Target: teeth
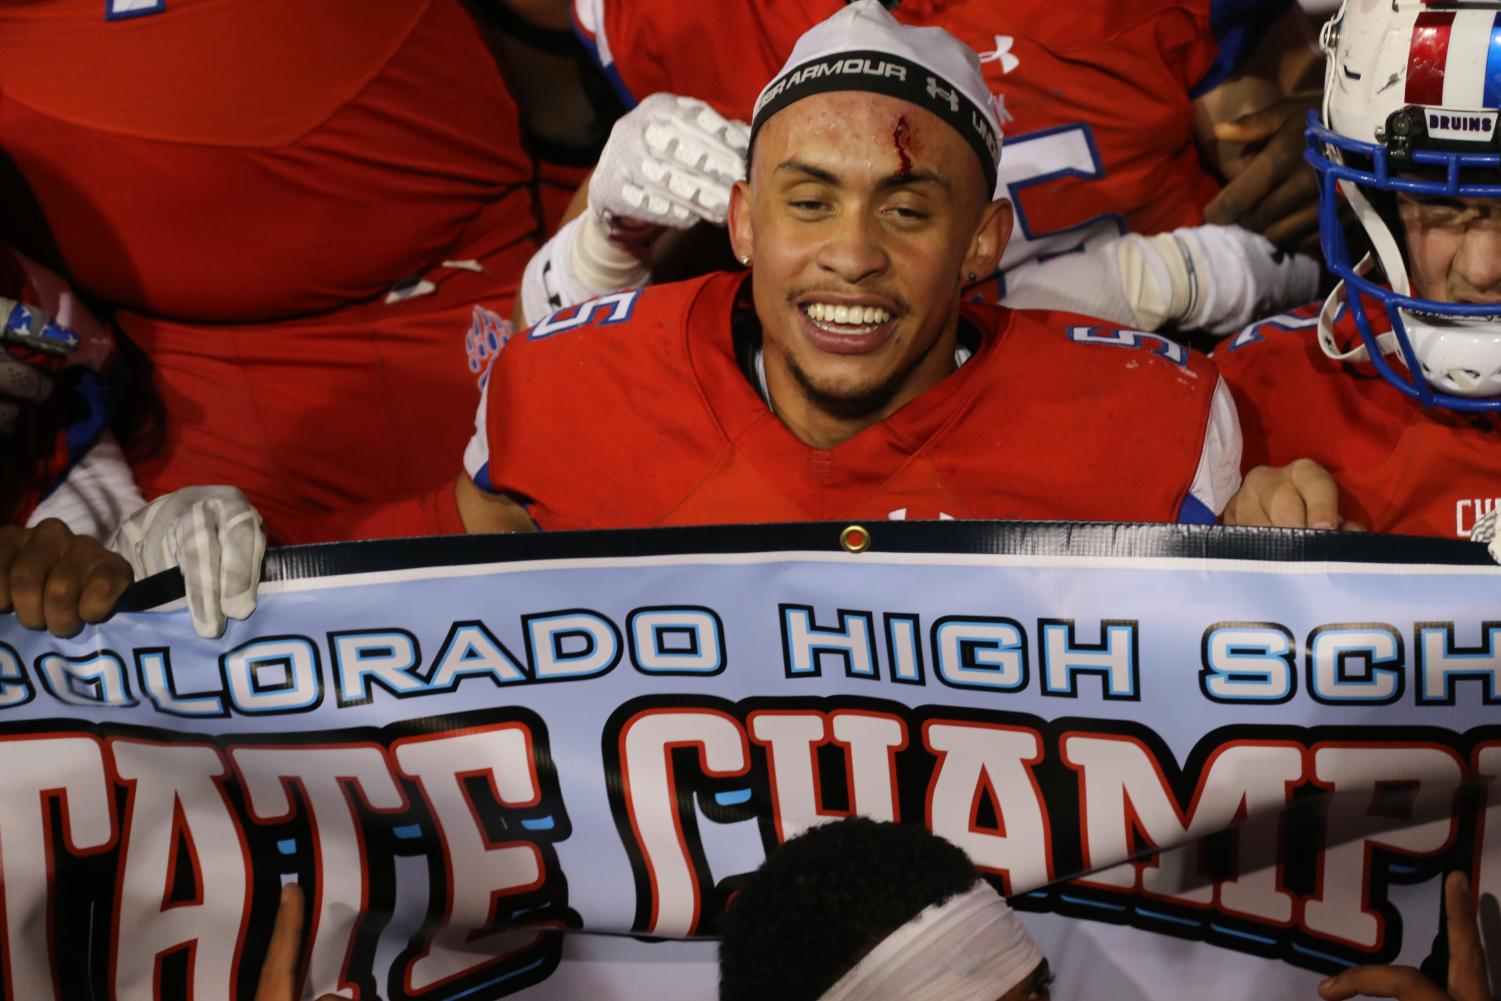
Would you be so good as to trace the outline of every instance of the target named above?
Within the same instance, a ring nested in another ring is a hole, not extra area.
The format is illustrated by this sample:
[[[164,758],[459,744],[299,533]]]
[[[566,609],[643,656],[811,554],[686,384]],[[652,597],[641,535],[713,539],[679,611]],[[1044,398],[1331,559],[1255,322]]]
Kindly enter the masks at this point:
[[[804,309],[814,322],[856,326],[872,326],[887,322],[891,317],[890,313],[883,308],[868,306],[855,306],[818,303],[810,303]]]

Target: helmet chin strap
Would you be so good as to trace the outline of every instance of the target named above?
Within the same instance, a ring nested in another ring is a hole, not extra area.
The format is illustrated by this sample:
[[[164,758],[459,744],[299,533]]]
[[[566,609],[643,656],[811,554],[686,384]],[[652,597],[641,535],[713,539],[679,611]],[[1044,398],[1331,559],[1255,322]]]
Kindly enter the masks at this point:
[[[1341,280],[1326,299],[1320,313],[1317,330],[1320,349],[1330,359],[1343,362],[1369,362],[1369,352],[1364,342],[1358,338],[1355,346],[1347,350],[1342,350],[1334,335],[1334,323],[1342,307],[1361,308],[1359,301],[1350,304],[1345,282]],[[1387,331],[1377,335],[1377,343],[1383,355],[1401,352],[1395,332]],[[1374,265],[1372,255],[1368,253],[1355,267],[1356,273],[1363,276],[1371,270]]]
[[[1353,269],[1362,277],[1370,272],[1378,258],[1394,291],[1403,296],[1410,295],[1410,282],[1401,251],[1389,227],[1358,185],[1341,179],[1339,186],[1362,226],[1374,250],[1374,257],[1369,251]],[[1320,348],[1327,357],[1339,361],[1365,362],[1369,360],[1369,352],[1363,341],[1347,351],[1342,351],[1334,336],[1333,324],[1340,305],[1348,304],[1351,309],[1362,308],[1360,301],[1351,302],[1342,279],[1326,300],[1319,318],[1318,332]],[[1400,354],[1400,346],[1395,332],[1387,331],[1376,336],[1382,354]]]

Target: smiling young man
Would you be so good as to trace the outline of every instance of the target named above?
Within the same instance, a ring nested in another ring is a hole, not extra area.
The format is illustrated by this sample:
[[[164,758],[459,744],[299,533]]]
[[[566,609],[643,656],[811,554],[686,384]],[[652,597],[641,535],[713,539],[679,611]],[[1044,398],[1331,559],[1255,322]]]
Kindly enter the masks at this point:
[[[940,29],[902,27],[875,0],[862,0],[802,36],[783,71],[763,90],[751,122],[750,178],[735,185],[728,215],[732,244],[749,272],[719,273],[695,281],[618,293],[547,317],[498,355],[456,495],[464,529],[482,531],[831,519],[1050,518],[1212,522],[1238,484],[1238,431],[1228,393],[1205,360],[1158,338],[1121,331],[1078,317],[960,304],[969,276],[994,270],[1013,224],[1010,203],[994,197],[1001,134],[974,54]]]

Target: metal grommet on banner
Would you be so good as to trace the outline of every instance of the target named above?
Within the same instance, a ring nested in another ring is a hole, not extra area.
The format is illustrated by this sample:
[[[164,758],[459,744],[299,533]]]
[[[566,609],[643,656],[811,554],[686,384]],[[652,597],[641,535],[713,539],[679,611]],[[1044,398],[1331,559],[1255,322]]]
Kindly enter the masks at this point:
[[[868,549],[871,543],[871,538],[868,530],[859,525],[850,525],[843,529],[840,535],[840,542],[843,548],[848,552],[855,554],[861,553]]]

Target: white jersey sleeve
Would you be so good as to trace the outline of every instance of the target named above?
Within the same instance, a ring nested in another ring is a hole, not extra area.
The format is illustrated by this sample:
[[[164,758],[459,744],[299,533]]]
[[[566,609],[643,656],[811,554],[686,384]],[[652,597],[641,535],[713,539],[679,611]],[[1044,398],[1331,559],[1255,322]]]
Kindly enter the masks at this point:
[[[480,489],[487,493],[495,493],[489,474],[490,452],[487,430],[488,392],[490,383],[487,378],[482,389],[475,417],[475,429],[466,447],[463,460],[465,472]]]
[[[1200,460],[1178,521],[1189,523],[1213,523],[1223,512],[1229,500],[1240,488],[1243,439],[1235,403],[1223,378],[1218,378],[1211,403]]]

